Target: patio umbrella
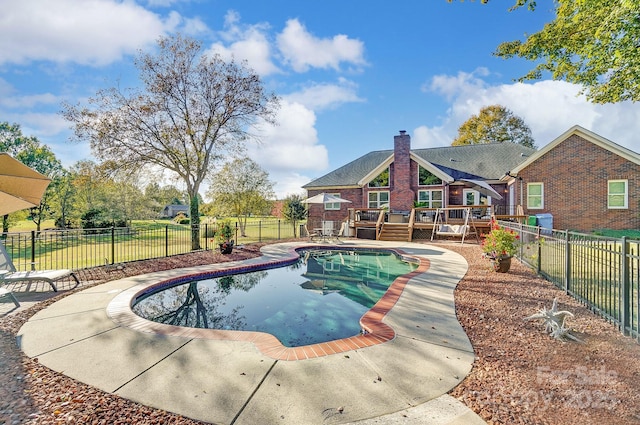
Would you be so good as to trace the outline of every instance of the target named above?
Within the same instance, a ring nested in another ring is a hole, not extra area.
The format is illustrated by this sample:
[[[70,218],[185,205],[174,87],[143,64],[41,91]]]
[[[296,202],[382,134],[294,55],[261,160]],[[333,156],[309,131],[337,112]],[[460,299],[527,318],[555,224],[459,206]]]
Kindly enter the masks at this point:
[[[0,153],[0,216],[21,210],[34,207],[38,205],[46,189],[50,182],[50,179],[30,168],[13,158],[8,153]]]
[[[338,203],[350,203],[351,201],[332,195],[323,192],[319,194],[306,199],[300,202],[308,204],[317,204]],[[325,225],[325,214],[323,210],[322,223],[322,230],[324,233]]]
[[[479,180],[465,179],[459,179],[464,182],[473,189],[486,196],[501,200],[502,196],[496,191],[487,183],[483,181]]]

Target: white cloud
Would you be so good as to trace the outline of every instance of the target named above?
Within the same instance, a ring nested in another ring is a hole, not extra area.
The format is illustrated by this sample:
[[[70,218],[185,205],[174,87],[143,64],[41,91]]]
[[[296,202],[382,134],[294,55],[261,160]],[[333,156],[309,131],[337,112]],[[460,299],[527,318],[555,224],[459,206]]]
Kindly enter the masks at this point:
[[[567,82],[546,80],[533,83],[521,83],[490,85],[480,77],[488,75],[485,71],[472,73],[460,73],[454,76],[440,75],[434,77],[422,87],[426,90],[443,96],[452,103],[441,123],[432,127],[422,126],[415,130],[414,147],[438,146],[449,145],[456,136],[458,127],[473,115],[478,113],[482,107],[497,104],[505,106],[523,119],[530,128],[538,148],[542,147],[576,124],[581,126],[630,149],[638,151],[637,135],[640,131],[640,104],[624,103],[601,105],[589,103],[584,96],[578,95],[580,87]]]
[[[312,84],[298,92],[284,96],[288,101],[300,103],[306,107],[315,111],[326,109],[333,109],[345,103],[354,102],[365,102],[356,93],[357,87],[354,83],[341,78],[337,84],[323,83],[316,83]]]
[[[182,21],[177,12],[172,12],[166,20],[131,1],[101,0],[24,0],[4,3],[0,17],[0,63],[10,63],[23,64],[39,60],[47,60],[57,62],[71,62],[88,65],[104,65],[120,59],[123,55],[134,53],[137,49],[154,42],[161,35],[176,29]]]
[[[292,19],[287,22],[282,33],[277,36],[277,44],[280,52],[284,59],[285,63],[289,64],[296,72],[305,72],[310,68],[332,68],[336,70],[340,70],[340,63],[345,62],[360,67],[366,65],[364,58],[364,43],[355,39],[351,39],[345,35],[336,35],[331,38],[318,38],[313,35],[296,19]]]
[[[266,24],[246,25],[239,24],[240,17],[235,11],[231,11],[226,14],[224,29],[219,35],[225,42],[217,42],[213,44],[206,53],[207,55],[219,54],[223,59],[228,60],[234,59],[238,61],[246,60],[248,64],[254,71],[260,75],[267,75],[279,72],[278,67],[271,61],[271,48],[267,31],[270,27]]]
[[[302,185],[308,182],[310,178],[304,176],[303,172],[325,170],[328,166],[328,153],[325,145],[319,145],[315,125],[316,118],[315,113],[299,103],[293,103],[283,99],[281,103],[277,118],[278,126],[262,125],[260,132],[261,143],[250,147],[247,154],[269,173],[270,177],[276,184],[276,192],[280,197],[290,193],[300,193]]]

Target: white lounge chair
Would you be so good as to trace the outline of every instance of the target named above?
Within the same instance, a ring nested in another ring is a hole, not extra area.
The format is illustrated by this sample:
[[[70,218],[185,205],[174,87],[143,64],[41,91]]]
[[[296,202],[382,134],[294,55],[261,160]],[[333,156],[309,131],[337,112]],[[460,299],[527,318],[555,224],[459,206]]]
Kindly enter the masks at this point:
[[[16,307],[20,306],[19,302],[13,293],[7,289],[2,287],[0,287],[0,298],[7,297],[9,297]],[[3,271],[0,271],[0,275],[5,273],[4,269]]]
[[[76,282],[75,288],[80,284],[79,280],[75,273],[71,270],[66,269],[54,270],[45,270],[17,271],[17,270],[2,243],[0,243],[0,283],[30,281],[45,281],[49,283],[54,292],[58,290],[55,282],[63,278],[72,277]]]

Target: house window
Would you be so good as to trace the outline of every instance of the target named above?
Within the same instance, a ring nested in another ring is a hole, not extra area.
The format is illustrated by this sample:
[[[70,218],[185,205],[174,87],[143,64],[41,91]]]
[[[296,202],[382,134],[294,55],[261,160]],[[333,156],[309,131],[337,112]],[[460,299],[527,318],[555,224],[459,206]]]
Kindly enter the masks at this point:
[[[424,205],[424,207],[433,208],[439,208],[443,207],[443,190],[418,190],[418,202]]]
[[[608,209],[628,209],[628,180],[608,180]]]
[[[540,209],[544,208],[544,190],[543,183],[527,183],[527,209]]]
[[[388,167],[374,179],[372,180],[368,183],[368,187],[374,188],[383,187],[389,187],[389,169]]]
[[[419,166],[418,185],[424,186],[429,185],[442,185],[442,180],[420,165]]]
[[[325,203],[324,206],[325,210],[340,210],[341,206],[341,203],[337,202],[338,203]],[[340,193],[330,193],[330,195],[340,198]]]
[[[368,192],[368,208],[382,208],[383,206],[388,207],[389,201],[389,191],[381,191],[377,192]]]

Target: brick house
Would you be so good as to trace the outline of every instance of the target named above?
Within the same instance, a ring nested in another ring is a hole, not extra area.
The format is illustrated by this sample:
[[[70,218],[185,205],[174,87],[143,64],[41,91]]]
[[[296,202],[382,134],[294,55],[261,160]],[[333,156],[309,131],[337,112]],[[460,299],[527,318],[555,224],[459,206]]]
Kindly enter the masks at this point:
[[[544,147],[510,170],[510,176],[505,177],[511,199],[521,201],[526,215],[551,214],[552,228],[588,232],[599,229],[640,229],[640,155],[579,126],[574,126]]]
[[[483,206],[491,205],[492,211],[506,214],[513,207],[507,195],[510,181],[503,179],[506,172],[514,169],[535,153],[534,149],[513,143],[486,144],[418,149],[411,149],[411,138],[404,130],[394,137],[394,149],[371,152],[303,186],[309,197],[324,192],[352,201],[348,203],[309,205],[309,221],[327,220],[337,222],[354,219],[349,216],[350,211],[383,209],[388,210],[390,218],[397,214],[406,218],[416,206],[428,208],[439,208],[464,205]]]

